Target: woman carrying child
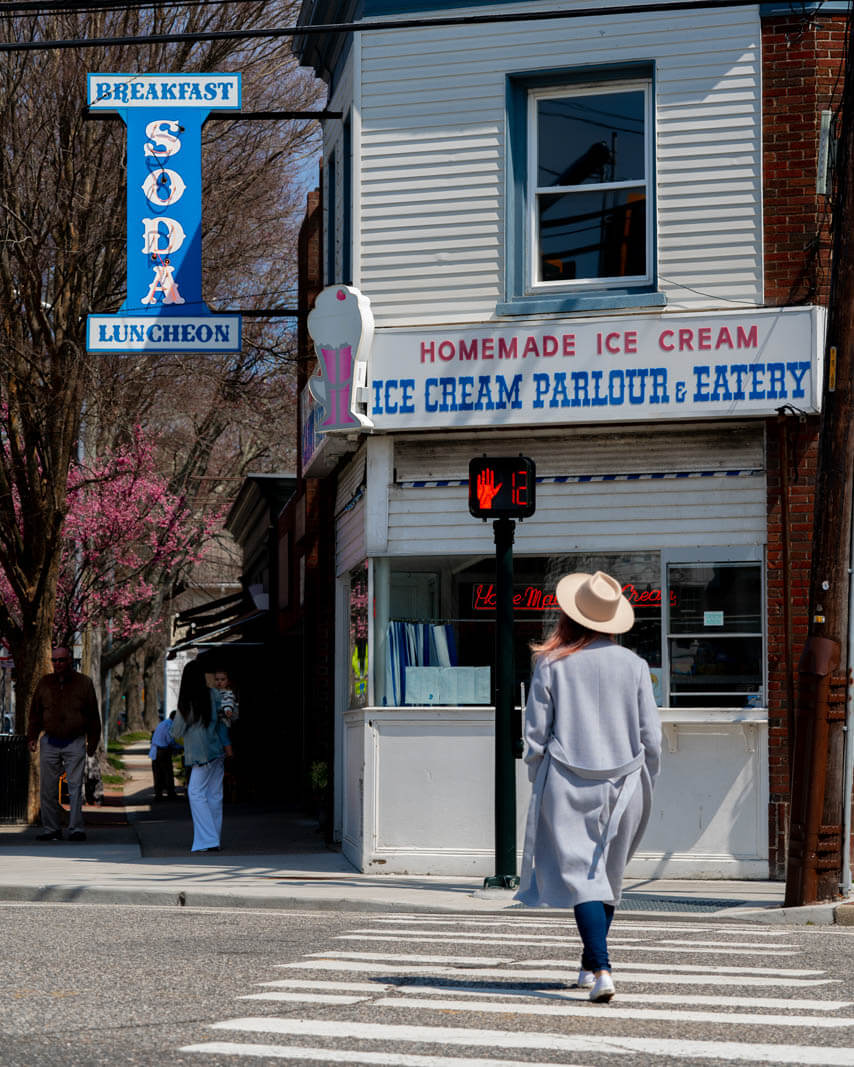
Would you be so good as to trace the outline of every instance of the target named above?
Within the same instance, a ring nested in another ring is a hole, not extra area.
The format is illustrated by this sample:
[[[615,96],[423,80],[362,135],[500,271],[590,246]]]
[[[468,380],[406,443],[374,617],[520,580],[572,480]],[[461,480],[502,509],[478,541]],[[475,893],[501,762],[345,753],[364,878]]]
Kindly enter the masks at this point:
[[[220,848],[223,808],[223,778],[225,757],[232,755],[228,725],[217,715],[218,701],[206,682],[205,675],[197,661],[192,661],[184,668],[179,689],[178,710],[173,723],[172,733],[175,740],[183,741],[185,765],[191,768],[188,790],[194,833],[191,852],[219,852]]]

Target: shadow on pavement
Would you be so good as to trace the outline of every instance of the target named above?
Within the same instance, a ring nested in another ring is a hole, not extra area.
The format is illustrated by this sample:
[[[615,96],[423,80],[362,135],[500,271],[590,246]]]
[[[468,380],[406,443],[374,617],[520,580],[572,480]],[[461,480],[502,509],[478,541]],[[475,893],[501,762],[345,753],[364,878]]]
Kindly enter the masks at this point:
[[[177,799],[155,799],[147,744],[126,747],[123,758],[128,772],[124,785],[105,785],[101,805],[84,805],[87,841],[76,846],[84,850],[87,844],[110,845],[138,844],[141,856],[146,858],[188,856],[194,832],[185,787],[177,783]],[[278,806],[226,801],[224,808],[221,857],[255,855],[284,855],[298,853],[330,853],[316,818]],[[37,842],[36,837],[41,831],[40,826],[0,825],[0,847],[32,845],[40,851],[52,849],[58,842]]]

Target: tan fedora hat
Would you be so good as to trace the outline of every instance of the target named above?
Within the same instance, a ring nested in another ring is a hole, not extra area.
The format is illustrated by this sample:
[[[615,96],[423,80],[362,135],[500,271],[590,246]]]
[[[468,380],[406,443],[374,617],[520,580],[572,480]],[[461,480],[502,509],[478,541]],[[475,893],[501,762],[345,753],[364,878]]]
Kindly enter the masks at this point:
[[[575,573],[564,576],[559,582],[556,589],[556,598],[560,607],[571,619],[592,630],[610,634],[624,633],[630,629],[634,622],[634,611],[632,606],[622,594],[621,586],[612,576],[598,570],[595,574]]]

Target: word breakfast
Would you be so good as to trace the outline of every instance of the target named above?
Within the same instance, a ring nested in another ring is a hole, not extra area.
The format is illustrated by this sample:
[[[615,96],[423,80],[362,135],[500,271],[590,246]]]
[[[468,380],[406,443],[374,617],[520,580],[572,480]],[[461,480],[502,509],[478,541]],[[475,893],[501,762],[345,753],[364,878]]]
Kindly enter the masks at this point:
[[[110,101],[115,105],[124,107],[130,105],[164,101],[171,102],[214,104],[224,104],[235,106],[236,93],[234,83],[230,81],[197,80],[147,81],[131,80],[133,81],[109,82],[94,82],[96,96],[101,101]]]

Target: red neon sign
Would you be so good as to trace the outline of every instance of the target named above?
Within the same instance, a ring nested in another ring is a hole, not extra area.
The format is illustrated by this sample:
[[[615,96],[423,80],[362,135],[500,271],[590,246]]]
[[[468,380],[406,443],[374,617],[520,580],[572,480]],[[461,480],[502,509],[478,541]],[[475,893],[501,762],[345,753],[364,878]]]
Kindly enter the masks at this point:
[[[553,610],[557,610],[559,606],[553,593],[547,593],[540,587],[529,585],[523,590],[514,593],[513,598],[514,610],[539,612]],[[639,590],[631,583],[626,583],[622,589],[623,594],[633,606],[644,607],[661,607],[662,589],[654,588]],[[496,602],[495,585],[490,584],[474,584],[472,591],[472,610],[477,611],[494,611]],[[675,606],[677,602],[675,592],[670,590],[670,606]]]

